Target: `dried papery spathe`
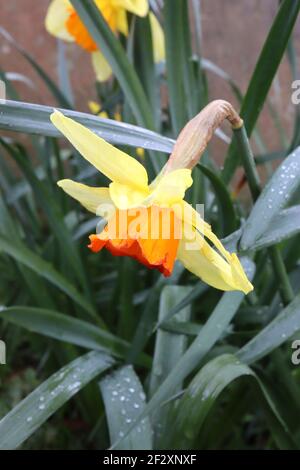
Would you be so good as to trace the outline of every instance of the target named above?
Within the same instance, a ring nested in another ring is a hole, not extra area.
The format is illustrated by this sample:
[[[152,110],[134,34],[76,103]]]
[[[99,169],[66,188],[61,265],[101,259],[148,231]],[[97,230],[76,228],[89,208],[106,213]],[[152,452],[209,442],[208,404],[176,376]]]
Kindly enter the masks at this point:
[[[164,168],[163,173],[168,173],[180,168],[186,168],[191,169],[196,165],[207,146],[215,131],[226,118],[229,121],[233,129],[240,129],[243,125],[243,121],[229,102],[222,100],[215,100],[208,104],[203,110],[187,123],[180,133],[177,139],[172,153]]]

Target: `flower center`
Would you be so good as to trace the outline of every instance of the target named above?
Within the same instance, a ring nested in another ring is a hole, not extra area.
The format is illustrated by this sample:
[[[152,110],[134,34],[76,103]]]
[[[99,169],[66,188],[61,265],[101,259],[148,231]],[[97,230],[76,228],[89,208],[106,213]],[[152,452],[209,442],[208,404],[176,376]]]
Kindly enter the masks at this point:
[[[137,260],[149,268],[156,269],[166,276],[170,276],[176,259],[182,228],[182,223],[175,215],[173,210],[156,206],[150,206],[152,207],[127,210],[117,210],[114,215],[100,235],[91,235],[89,248],[94,252],[98,252],[104,247],[115,256],[128,256]]]
[[[74,39],[76,43],[84,49],[90,52],[94,52],[98,49],[97,45],[77,13],[74,8],[70,7],[70,14],[65,24],[67,30]],[[116,32],[118,11],[113,4],[112,0],[94,0],[102,15],[112,31]]]

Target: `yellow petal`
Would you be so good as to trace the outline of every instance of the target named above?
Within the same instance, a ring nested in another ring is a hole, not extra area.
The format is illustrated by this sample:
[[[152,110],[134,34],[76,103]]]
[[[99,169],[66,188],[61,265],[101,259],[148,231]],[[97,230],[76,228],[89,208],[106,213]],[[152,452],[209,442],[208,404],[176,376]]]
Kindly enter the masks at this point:
[[[118,183],[112,182],[109,187],[110,196],[112,200],[118,209],[127,209],[139,206],[143,203],[144,199],[149,195],[149,191],[140,191],[133,187],[125,186]]]
[[[89,101],[88,104],[90,110],[93,114],[97,115],[102,118],[107,119],[109,118],[108,113],[105,111],[101,111],[101,107],[97,102],[93,101]]]
[[[157,182],[152,193],[151,193],[149,202],[164,205],[171,205],[183,199],[186,190],[192,185],[193,181],[191,175],[191,170],[187,169],[180,169],[169,173],[161,177]]]
[[[96,168],[111,180],[128,186],[132,186],[142,190],[147,190],[147,173],[144,167],[136,160],[125,153],[119,150],[91,131],[82,125],[71,119],[66,117],[60,111],[55,111],[50,118],[52,122],[82,155],[88,161]]]
[[[177,258],[184,266],[188,270],[197,276],[204,282],[218,289],[226,291],[231,289],[230,287],[224,279],[224,277],[220,273],[220,266],[213,262],[212,256],[209,256],[209,248],[206,242],[201,238],[199,234],[195,235],[199,246],[197,250],[190,250],[186,248],[187,243],[191,243],[184,237],[180,242],[177,254]],[[225,274],[226,272],[226,266],[225,268]]]
[[[185,221],[184,223],[198,228],[196,229],[203,235],[205,230],[211,231],[211,227],[208,223],[204,221],[200,214],[189,204],[185,201],[181,201],[180,204],[174,205],[174,210],[178,218]],[[177,171],[179,170],[174,170]]]
[[[89,110],[94,114],[98,114],[100,112],[101,106],[96,102],[92,100],[91,100],[89,101],[88,102]]]
[[[153,49],[154,59],[155,63],[157,63],[165,61],[165,40],[163,31],[160,24],[155,15],[151,12],[150,11],[149,16],[151,29]]]
[[[108,80],[111,76],[112,74],[112,70],[109,64],[103,54],[99,51],[92,53],[92,63],[96,76],[97,80],[100,82],[104,82]]]
[[[52,0],[47,12],[45,22],[45,26],[48,32],[53,35],[63,40],[70,41],[70,42],[74,41],[73,37],[69,34],[65,26],[65,24],[70,14],[69,7],[70,9],[70,3],[65,0]]]
[[[57,182],[58,186],[62,188],[67,194],[75,199],[79,202],[88,210],[98,215],[103,216],[105,212],[109,210],[114,212],[114,205],[110,197],[109,188],[102,188],[90,187],[85,185],[68,179],[64,179]]]
[[[117,15],[117,30],[126,36],[128,35],[128,24],[126,12],[124,9],[119,9]]]
[[[145,149],[141,147],[137,147],[136,150],[137,155],[140,159],[144,160],[145,158]]]
[[[114,119],[115,121],[122,122],[122,117],[120,112],[118,111],[117,110],[114,114]]]
[[[183,218],[184,226],[185,239],[180,242],[179,259],[184,263],[185,267],[209,284],[223,290],[238,290],[242,291],[246,294],[253,290],[253,286],[248,279],[240,262],[236,254],[228,252],[217,237],[212,231],[210,227],[190,205],[185,202],[182,205],[183,210],[182,214],[175,213]],[[196,243],[191,250],[187,250],[186,239],[194,236]],[[216,250],[207,243],[204,237],[209,239],[215,245]]]
[[[104,119],[109,119],[108,113],[106,111],[102,111],[98,113],[98,116]]]
[[[236,255],[232,254],[232,258],[230,263],[226,262],[204,239],[196,230],[191,228],[184,227],[185,236],[180,242],[177,257],[187,269],[208,284],[216,288],[224,291],[239,290],[247,294],[254,288],[247,278]],[[194,242],[190,241],[194,235]]]
[[[128,11],[136,15],[143,17],[147,15],[149,8],[148,0],[112,0],[114,6],[117,7],[123,8]]]

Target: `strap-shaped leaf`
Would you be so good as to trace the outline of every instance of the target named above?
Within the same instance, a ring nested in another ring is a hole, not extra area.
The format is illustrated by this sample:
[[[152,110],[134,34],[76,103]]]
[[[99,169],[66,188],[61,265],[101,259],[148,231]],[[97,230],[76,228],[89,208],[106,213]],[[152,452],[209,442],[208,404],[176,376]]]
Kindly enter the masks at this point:
[[[179,0],[165,0],[164,5],[165,35],[166,41],[166,59],[168,74],[167,72],[168,87],[170,103],[170,110],[173,130],[175,135],[178,134],[185,124],[187,120],[186,104],[188,99],[185,95],[184,90],[184,77],[186,69],[186,61],[183,52],[183,34],[182,27],[183,3]]]
[[[272,399],[267,390],[254,372],[246,365],[237,360],[235,356],[228,354],[224,354],[212,360],[205,365],[194,378],[176,407],[174,407],[173,416],[170,416],[170,434],[167,436],[168,448],[184,449],[193,448],[196,443],[196,439],[205,422],[206,417],[225,388],[234,381],[246,375],[253,380],[258,388],[264,399],[265,404],[271,412],[276,423],[276,428],[281,431],[275,434],[275,438],[281,448],[295,448],[292,437],[288,432],[286,425],[283,421]],[[275,427],[272,426],[272,432]]]
[[[240,292],[226,292],[222,297],[207,321],[196,338],[157,390],[139,417],[139,420],[156,410],[161,406],[164,401],[169,399],[174,389],[179,384],[190,374],[220,338],[239,308],[244,298],[244,294]],[[247,272],[248,277],[251,279],[254,273],[254,265],[249,259],[244,259],[244,268]]]
[[[149,388],[150,390],[150,395],[153,395],[164,379],[171,371],[186,349],[186,338],[182,335],[171,334],[163,330],[158,330],[156,338],[153,362]],[[179,286],[176,285],[164,287],[161,293],[159,309],[159,324],[163,323],[169,312],[172,308],[178,304],[191,292],[192,288],[188,286]],[[185,322],[190,319],[191,311],[191,307],[189,303],[173,316],[174,320]]]
[[[104,401],[111,442],[114,442],[124,436],[125,432],[134,421],[145,406],[145,394],[142,386],[132,366],[125,366],[107,375],[99,384]],[[152,449],[152,431],[149,417],[145,417],[116,448],[119,450],[148,450]]]
[[[300,147],[299,147],[284,160],[265,187],[255,204],[251,212],[249,217],[245,223],[240,245],[243,250],[251,249],[257,240],[262,236],[268,233],[270,224],[273,219],[286,205],[288,201],[292,196],[300,183]]]
[[[279,243],[292,237],[300,232],[300,204],[289,208],[282,211],[272,219],[270,223],[266,232],[252,245],[251,249],[258,250]]]
[[[30,436],[54,413],[74,395],[88,383],[97,375],[111,367],[114,362],[112,358],[104,353],[94,351],[86,354],[78,358],[67,365],[51,376],[22,401],[0,421],[0,449],[16,449]]]
[[[73,108],[69,100],[62,92],[56,84],[45,71],[40,65],[33,57],[33,56],[26,51],[3,27],[0,27],[0,34],[13,48],[19,52],[30,65],[33,69],[40,77],[47,87],[50,92],[54,97],[57,101],[58,104],[67,108]]]
[[[102,118],[88,114],[64,109],[59,110],[66,116],[74,119],[111,143],[136,147],[140,147],[167,153],[171,153],[174,143],[174,141],[149,130],[133,125]],[[14,101],[0,101],[0,129],[8,130],[18,132],[54,137],[62,136],[50,121],[50,116],[54,109],[53,107]]]
[[[44,260],[38,255],[29,249],[21,242],[13,244],[10,241],[0,234],[0,251],[4,252],[20,263],[21,263],[31,269],[36,273],[46,279],[57,287],[72,299],[88,313],[92,316],[100,319],[96,314],[94,309],[92,306],[77,289],[48,262]]]
[[[289,39],[294,27],[300,8],[300,0],[283,0],[277,13],[265,42],[258,60],[241,107],[241,115],[244,120],[246,129],[249,136],[251,135],[261,110],[262,109],[274,78],[286,49]],[[223,175],[225,182],[229,182],[235,171],[239,163],[238,153],[235,145],[231,145],[224,167]]]
[[[260,359],[291,338],[296,333],[300,330],[300,295],[298,295],[286,308],[282,310],[280,314],[270,323],[245,345],[241,348],[237,354],[240,359],[245,363],[250,364]]]
[[[0,310],[0,317],[6,321],[25,328],[33,332],[61,341],[66,342],[90,349],[104,351],[114,356],[121,357],[125,357],[128,351],[130,346],[127,342],[105,330],[88,322],[50,310],[40,308],[20,306],[14,306]],[[149,367],[151,360],[143,353],[137,363]]]
[[[156,335],[155,347],[152,368],[150,377],[149,392],[150,396],[152,396],[164,380],[164,379],[172,370],[185,352],[187,345],[187,337],[183,335],[171,333],[165,330],[159,329]],[[183,300],[191,291],[191,287],[187,286],[178,286],[166,286],[162,291],[160,299],[159,314],[159,323],[163,323],[171,308],[175,306]],[[154,429],[155,447],[163,435],[168,432],[166,425],[169,406],[163,406],[165,407],[152,415],[152,421]],[[190,318],[191,314],[191,305],[187,305],[174,316],[175,321],[187,322]],[[173,392],[175,395],[181,388],[183,383],[178,383]]]
[[[219,209],[222,228],[222,232],[224,237],[230,234],[237,229],[237,220],[232,200],[229,192],[226,186],[223,181],[215,171],[213,171],[208,167],[199,163],[196,168],[199,168],[204,175],[208,178],[215,192]]]

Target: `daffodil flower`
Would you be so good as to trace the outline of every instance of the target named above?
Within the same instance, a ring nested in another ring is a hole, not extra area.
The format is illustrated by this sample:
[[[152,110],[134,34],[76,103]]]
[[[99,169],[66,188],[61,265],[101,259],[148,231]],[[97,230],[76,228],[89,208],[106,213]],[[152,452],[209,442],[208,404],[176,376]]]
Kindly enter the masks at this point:
[[[101,188],[91,187],[66,179],[59,181],[58,185],[68,194],[78,201],[88,210],[99,215],[103,215],[102,207],[110,207],[110,213],[105,215],[110,222],[101,233],[90,236],[90,249],[96,253],[106,247],[113,255],[133,257],[148,267],[157,269],[166,276],[171,275],[175,259],[181,261],[186,268],[211,286],[225,291],[232,290],[240,290],[248,294],[253,288],[247,277],[237,256],[228,252],[212,231],[210,227],[192,207],[184,201],[185,190],[192,185],[191,169],[181,168],[169,172],[165,171],[149,185],[146,169],[135,159],[111,145],[88,129],[59,112],[55,111],[51,116],[51,121],[73,145],[89,163],[111,180],[109,187]],[[146,229],[146,236],[141,237],[138,232],[130,231],[127,225],[119,230],[117,237],[112,236],[108,226],[119,225],[123,215],[128,215],[129,222],[135,222],[135,217],[131,211],[139,208],[143,209],[144,221],[149,222],[150,217],[158,230],[155,237],[151,237],[151,230]],[[168,237],[163,236],[163,231],[167,228]],[[160,223],[161,219],[169,221]]]
[[[63,40],[77,43],[80,47],[92,54],[92,63],[98,80],[102,82],[110,78],[112,71],[108,63],[74,8],[69,0],[52,0],[48,9],[45,22],[47,31],[54,36]],[[148,0],[94,0],[96,5],[99,9],[110,28],[116,34],[121,33],[127,36],[128,32],[127,11],[141,17],[145,17],[149,11]],[[164,41],[164,36],[162,30],[158,21],[154,14],[150,12],[149,17],[153,42],[153,50],[155,62],[163,61],[165,56]]]

